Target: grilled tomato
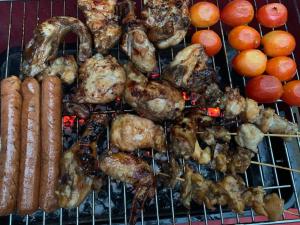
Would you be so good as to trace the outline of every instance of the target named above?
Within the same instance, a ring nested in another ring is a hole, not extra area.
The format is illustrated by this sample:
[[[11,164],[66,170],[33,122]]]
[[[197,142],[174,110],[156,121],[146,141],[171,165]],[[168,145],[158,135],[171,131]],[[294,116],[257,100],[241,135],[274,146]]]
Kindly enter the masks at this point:
[[[283,88],[284,91],[282,96],[282,100],[288,104],[292,106],[300,106],[300,81],[298,80],[293,80],[295,81],[291,81],[284,85]]]
[[[220,17],[220,15],[219,8],[215,5],[213,3],[207,2],[199,2],[195,4],[190,8],[191,22],[195,27],[197,27],[202,28],[211,26],[215,24],[219,21]]]
[[[256,17],[259,23],[264,26],[270,28],[278,27],[282,26],[287,22],[288,16],[288,11],[284,4],[278,3],[269,3],[259,8],[257,12]]]
[[[192,42],[193,44],[198,43],[203,45],[205,50],[206,54],[210,56],[214,56],[216,54],[221,50],[222,46],[221,40],[217,33],[211,30],[201,30],[196,32],[195,32],[192,37]]]
[[[292,79],[295,76],[297,68],[296,63],[294,60],[289,57],[283,56],[279,56],[268,60],[266,70],[266,72],[270,75],[276,76],[279,80],[283,81],[287,81]]]
[[[231,46],[236,49],[242,51],[242,50],[253,49],[259,47],[261,38],[259,33],[253,28],[249,26],[241,25],[234,28],[230,31],[228,36],[228,40]]]

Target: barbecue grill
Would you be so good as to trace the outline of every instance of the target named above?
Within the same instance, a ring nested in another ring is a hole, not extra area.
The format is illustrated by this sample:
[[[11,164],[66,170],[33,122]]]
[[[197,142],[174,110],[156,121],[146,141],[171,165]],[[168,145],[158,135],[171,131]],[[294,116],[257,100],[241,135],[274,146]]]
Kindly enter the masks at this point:
[[[19,69],[22,59],[22,52],[25,44],[31,39],[36,24],[53,16],[63,15],[76,17],[85,20],[77,7],[76,0],[0,0],[0,74],[2,78],[15,74],[20,74]],[[0,218],[1,224],[127,224],[132,194],[132,186],[113,180],[108,177],[107,182],[100,193],[92,192],[84,202],[78,208],[69,210],[61,209],[49,214],[39,211],[33,214],[22,217],[13,214],[6,217]],[[196,221],[201,221],[206,224],[214,220],[219,224],[251,223],[256,224],[275,224],[293,222],[300,222],[300,219],[287,219],[287,214],[283,215],[282,221],[269,222],[265,219],[259,220],[251,209],[246,210],[242,216],[230,211],[225,207],[218,206],[215,211],[207,210],[205,205],[192,205],[191,210],[185,209],[180,202],[179,190],[157,187],[155,197],[145,208],[141,213],[138,223],[143,224],[167,224],[192,223]],[[247,186],[262,186],[267,193],[274,192],[285,200],[285,209],[296,208],[296,213],[300,213],[299,197],[300,193],[300,174],[259,165],[252,165],[243,176]],[[259,153],[254,160],[258,161],[291,168],[300,168],[300,138],[294,138],[289,142],[285,142],[279,138],[273,137],[265,137],[263,142],[259,146]],[[218,73],[221,86],[239,87],[243,94],[246,79],[235,74],[231,69],[231,61],[236,52],[227,44],[227,36],[229,28],[220,22],[210,28],[217,32],[222,37],[223,47],[220,53],[210,61],[213,67]],[[300,42],[300,33],[296,31],[300,24],[300,2],[296,0],[251,0],[256,9],[264,4],[271,2],[281,2],[287,6],[289,11],[289,22],[281,28],[290,31]],[[76,139],[84,121],[72,115],[64,115],[62,120],[63,128],[64,149],[69,148]],[[157,50],[157,55],[159,66],[157,72],[161,72],[162,68],[171,61],[178,51],[188,45],[193,28],[190,28],[189,33],[183,42],[174,48],[163,50]],[[300,120],[298,108],[294,107],[289,107],[284,103],[279,101],[274,104],[266,105],[275,109],[277,113],[298,124]],[[123,112],[132,112],[131,108],[117,99],[114,103],[97,108],[103,113],[113,114]],[[78,41],[75,36],[69,35],[61,46],[59,54],[76,54],[78,47]],[[196,169],[209,179],[218,180],[222,175],[206,166],[195,165]],[[146,152],[139,152],[140,157],[144,157],[155,169],[156,165],[154,150]],[[119,49],[119,45],[110,51],[121,63],[128,59]],[[199,109],[193,100],[193,96],[186,96],[187,108]],[[262,27],[254,20],[250,25],[257,29],[262,35],[270,30]],[[300,43],[292,56],[300,66]],[[229,0],[209,0],[222,8]],[[109,134],[106,140],[101,141],[101,145],[109,148]],[[137,0],[138,9],[143,7],[142,0]],[[169,123],[165,122],[165,131],[168,131]],[[247,220],[242,220],[241,217],[247,217]],[[298,71],[295,79],[299,79]],[[157,73],[152,76],[157,78]],[[180,164],[184,165],[183,159]],[[151,156],[147,158],[147,153]]]

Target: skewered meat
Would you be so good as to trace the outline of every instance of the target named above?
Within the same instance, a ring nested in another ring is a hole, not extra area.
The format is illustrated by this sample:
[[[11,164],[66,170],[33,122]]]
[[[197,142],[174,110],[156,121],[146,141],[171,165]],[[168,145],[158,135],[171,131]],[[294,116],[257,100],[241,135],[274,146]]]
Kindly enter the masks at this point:
[[[144,8],[141,14],[142,18],[144,19],[144,23],[148,30],[147,34],[150,41],[156,44],[157,48],[163,49],[174,46],[181,42],[184,38],[187,32],[190,22],[188,6],[189,4],[189,0],[144,0]]]
[[[199,136],[201,140],[205,142],[206,144],[210,146],[214,146],[216,144],[217,140],[220,140],[224,142],[229,143],[231,139],[231,135],[229,133],[227,129],[221,126],[211,126],[213,127],[208,127],[201,131],[200,132]]]
[[[103,154],[100,159],[100,166],[102,171],[107,175],[113,178],[133,185],[136,191],[133,199],[129,224],[135,224],[137,211],[144,209],[145,200],[153,198],[155,191],[155,177],[153,176],[153,172],[148,164],[144,161],[131,155],[119,152],[120,153],[108,154]]]
[[[206,146],[203,150],[200,146],[197,140],[195,144],[195,149],[191,157],[192,157],[193,161],[194,160],[199,164],[208,164],[211,160],[211,150],[209,146]]]
[[[23,64],[22,65],[22,71],[25,75],[29,76],[33,76],[37,75],[43,71],[47,68],[47,63],[49,60],[53,60],[56,56],[59,48],[59,44],[67,33],[72,32],[76,33],[79,37],[80,41],[79,48],[78,58],[80,62],[83,62],[92,55],[92,46],[91,37],[89,32],[86,26],[79,20],[75,18],[71,17],[60,16],[58,17],[53,17],[38,25],[34,32],[34,36],[25,47]]]
[[[85,16],[87,25],[91,31],[94,37],[94,42],[96,50],[100,53],[105,54],[117,43],[121,35],[122,31],[121,27],[118,24],[118,18],[116,14],[116,6],[117,0],[78,0],[78,6],[83,12]]]
[[[127,78],[124,98],[127,103],[135,109],[138,113],[144,117],[148,118],[155,121],[160,121],[168,119],[174,119],[180,116],[184,108],[185,102],[180,92],[175,88],[165,81],[161,82],[155,81],[150,81],[142,74],[134,68],[132,64],[126,64],[125,69],[127,74]]]
[[[22,97],[20,93],[21,89],[21,82],[17,76],[12,76],[1,81],[1,135],[0,166],[0,215],[2,216],[7,215],[13,212],[16,206],[17,200],[18,185],[19,175],[19,162],[21,147],[21,117]]]
[[[162,179],[161,180],[163,181],[164,185],[170,188],[174,188],[178,182],[177,178],[180,176],[180,168],[178,164],[174,158],[172,157],[169,162],[170,163],[163,163],[162,166],[161,171],[169,176],[161,176]]]
[[[182,183],[181,190],[181,197],[182,203],[186,208],[190,209],[190,205],[192,198],[192,179],[193,171],[190,167],[186,166],[185,165],[184,182]]]
[[[205,92],[210,84],[216,82],[216,76],[215,71],[207,67],[208,57],[205,52],[203,47],[199,44],[194,44],[185,48],[179,52],[177,54],[173,61],[163,70],[162,78],[172,83],[175,87],[185,89],[185,90],[197,92],[201,94]]]
[[[54,76],[56,75],[60,77],[62,81],[63,82],[67,84],[72,84],[75,80],[77,76],[78,67],[75,59],[72,55],[68,55],[66,56],[60,57],[50,62],[50,66],[46,68],[42,74],[38,76],[38,80],[42,80],[44,76]]]
[[[155,54],[155,49],[153,45],[149,40],[145,32],[145,29],[141,22],[142,21],[137,20],[135,13],[135,2],[128,0],[124,0],[119,6],[123,18],[122,22],[126,27],[126,31],[122,38],[121,48],[124,51],[135,66],[138,69],[142,72],[150,72],[154,70],[157,65],[157,62]]]
[[[260,109],[257,102],[251,99],[247,98],[245,100],[245,107],[240,116],[244,122],[250,123],[254,123],[259,115],[260,111]]]
[[[98,138],[106,132],[106,126],[108,122],[108,117],[104,114],[93,114],[87,125],[87,126],[83,134],[80,138],[69,150],[64,153],[60,162],[60,176],[59,185],[56,193],[59,202],[59,206],[63,208],[72,208],[78,206],[85,198],[92,189],[94,184],[97,183],[97,186],[101,186],[102,180],[100,174],[100,169],[97,157],[97,150],[96,143]]]
[[[237,135],[234,137],[236,142],[239,146],[244,147],[253,151],[256,153],[258,152],[257,145],[263,140],[264,136],[264,135],[256,126],[252,124],[247,123],[245,124],[240,125],[237,131]]]
[[[90,111],[89,107],[83,104],[79,104],[70,102],[66,102],[65,104],[64,102],[64,114],[67,114],[74,115],[80,118],[84,119],[88,119],[90,116]]]
[[[79,103],[85,103],[104,104],[113,101],[118,96],[122,95],[125,85],[126,79],[126,75],[124,70],[122,66],[118,64],[117,60],[113,57],[109,55],[109,56],[104,57],[99,53],[98,53],[81,65],[79,70],[80,86],[75,98]]]
[[[281,215],[283,214],[284,208],[284,202],[277,194],[273,193],[272,194],[266,195],[264,198],[264,207],[267,213],[268,218],[272,221],[276,221],[281,219]]]
[[[135,115],[129,114],[124,114],[122,115],[118,115],[112,123],[110,133],[110,138],[111,146],[119,149],[125,151],[131,152],[138,149],[149,148],[153,148],[160,152],[166,152],[164,129],[160,126],[155,124],[150,120]]]

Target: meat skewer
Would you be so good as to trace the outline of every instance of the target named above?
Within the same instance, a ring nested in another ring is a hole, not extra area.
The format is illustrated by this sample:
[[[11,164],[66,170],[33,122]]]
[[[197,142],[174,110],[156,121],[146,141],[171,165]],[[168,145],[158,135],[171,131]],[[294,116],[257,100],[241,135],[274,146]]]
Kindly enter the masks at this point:
[[[16,206],[17,200],[18,185],[19,175],[19,161],[21,149],[21,116],[22,98],[20,93],[21,91],[21,82],[18,77],[12,76],[1,81],[1,135],[0,166],[0,216],[8,215],[14,211]]]
[[[40,140],[40,86],[37,80],[31,77],[27,77],[22,84],[22,94],[23,98],[22,113],[21,140],[21,148],[22,148],[20,160],[20,167],[19,184],[18,199],[17,208],[18,214],[22,215],[31,214],[37,210],[39,206],[39,199],[40,165],[40,148],[41,150]]]

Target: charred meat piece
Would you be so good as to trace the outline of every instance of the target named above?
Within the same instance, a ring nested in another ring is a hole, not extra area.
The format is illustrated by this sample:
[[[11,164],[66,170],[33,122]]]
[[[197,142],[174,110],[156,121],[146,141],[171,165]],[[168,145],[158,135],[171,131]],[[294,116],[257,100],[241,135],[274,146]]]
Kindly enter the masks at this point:
[[[208,127],[203,130],[199,135],[200,139],[210,146],[214,146],[217,142],[217,140],[220,140],[226,143],[229,143],[231,139],[231,135],[230,135],[228,130],[225,128],[221,126],[211,126],[213,127]]]
[[[150,81],[142,74],[134,68],[132,64],[126,64],[125,69],[127,74],[127,78],[124,98],[126,102],[136,110],[138,114],[155,121],[170,120],[179,117],[184,109],[185,102],[180,92],[175,88],[165,81],[161,82],[155,81]]]
[[[89,107],[83,104],[79,104],[70,102],[66,102],[65,104],[64,102],[64,113],[67,114],[74,115],[80,118],[84,119],[88,119],[90,116],[90,111]]]
[[[133,185],[135,189],[135,195],[133,199],[129,224],[135,224],[137,211],[143,209],[145,202],[148,198],[152,199],[155,193],[155,185],[156,181],[152,170],[148,164],[144,161],[131,155],[119,152],[120,153],[107,154],[103,154],[100,159],[100,166],[102,171],[107,175],[113,178]]]
[[[189,166],[185,166],[184,178],[184,182],[182,183],[181,190],[181,197],[182,203],[186,208],[190,209],[190,206],[192,198],[192,179],[193,171]]]
[[[63,154],[60,163],[60,176],[59,185],[56,193],[59,202],[59,206],[63,208],[73,208],[79,205],[86,197],[93,187],[97,185],[97,190],[102,183],[100,173],[100,169],[97,154],[96,140],[106,132],[106,126],[108,122],[106,114],[93,114],[87,125],[85,130],[79,141],[75,143],[72,147]]]
[[[75,101],[82,103],[86,103],[103,104],[108,103],[114,100],[119,96],[122,95],[125,85],[126,80],[126,76],[125,72],[123,68],[117,61],[114,57],[110,56],[103,57],[99,52],[80,66],[79,73],[80,85],[75,97]]]
[[[111,49],[118,41],[121,35],[122,31],[121,27],[118,24],[118,17],[116,14],[116,6],[117,0],[78,0],[78,6],[83,12],[85,16],[87,25],[91,31],[94,37],[94,41],[95,47],[98,52],[103,54],[107,54],[109,49]]]
[[[123,0],[119,5],[119,10],[122,15],[122,22],[126,27],[125,33],[122,38],[121,47],[126,54],[135,66],[138,69],[142,72],[150,72],[154,70],[157,66],[157,62],[155,54],[155,49],[153,45],[149,40],[145,32],[145,29],[141,22],[136,18],[135,11],[135,2],[128,0]]]
[[[79,46],[79,50],[78,57],[80,62],[83,62],[92,55],[92,43],[90,34],[87,27],[79,20],[72,17],[68,17],[61,16],[57,17],[53,17],[38,25],[34,32],[34,36],[25,47],[23,64],[22,65],[22,71],[25,75],[29,76],[33,76],[37,75],[43,71],[47,68],[47,61],[52,60],[56,57],[58,51],[60,42],[61,42],[66,34],[70,32],[76,33],[79,37],[80,42]]]
[[[149,148],[153,148],[160,152],[166,152],[164,129],[160,126],[155,124],[150,120],[135,115],[129,114],[123,114],[116,117],[112,123],[110,133],[110,138],[111,146],[119,149],[125,151],[131,152],[138,149]]]
[[[177,54],[173,61],[163,70],[162,78],[172,83],[175,87],[185,89],[185,90],[197,92],[201,94],[205,92],[210,84],[216,82],[216,76],[215,71],[207,67],[208,57],[205,52],[203,47],[199,44],[194,44],[185,48],[179,52]]]
[[[181,176],[180,175],[180,168],[178,164],[174,158],[172,157],[169,162],[170,163],[166,163],[162,164],[162,169],[161,169],[163,173],[167,174],[169,176],[161,176],[162,179],[161,179],[165,185],[166,186],[170,188],[174,188],[178,182],[177,177]]]
[[[141,14],[145,25],[148,30],[147,34],[150,41],[154,43],[158,48],[163,49],[174,46],[181,42],[184,38],[187,32],[190,22],[188,6],[189,4],[189,0],[144,0],[144,8]]]

